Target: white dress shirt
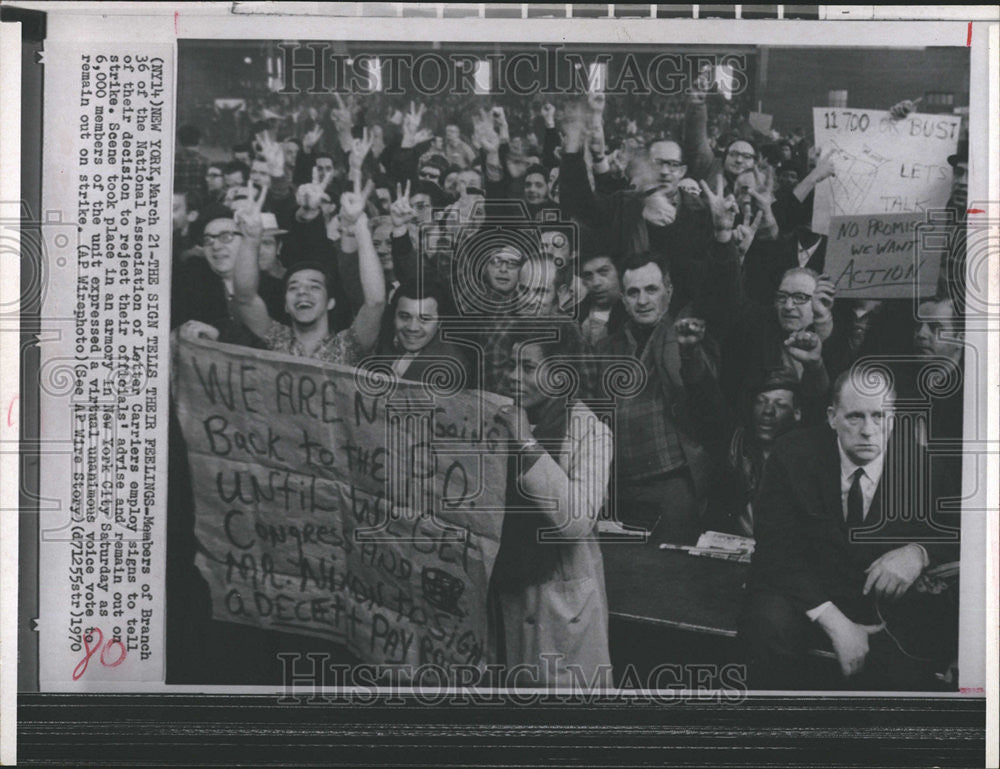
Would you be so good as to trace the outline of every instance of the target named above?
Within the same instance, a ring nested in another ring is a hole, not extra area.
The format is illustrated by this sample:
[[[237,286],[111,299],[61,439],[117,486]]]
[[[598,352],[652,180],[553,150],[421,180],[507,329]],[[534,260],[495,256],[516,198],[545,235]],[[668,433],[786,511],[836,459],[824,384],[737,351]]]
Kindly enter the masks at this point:
[[[841,512],[846,522],[847,516],[847,500],[853,481],[854,474],[860,466],[864,470],[859,482],[861,487],[863,505],[862,510],[862,520],[866,519],[883,472],[883,456],[882,452],[874,459],[866,465],[857,465],[846,455],[838,439],[838,450],[840,461]],[[815,621],[834,603],[826,601],[806,612],[810,620]],[[924,567],[928,566],[929,558],[923,546],[918,545],[922,553]]]
[[[883,454],[881,453],[874,459],[866,465],[857,465],[848,457],[838,441],[838,451],[840,458],[841,473],[840,477],[842,512],[845,522],[847,518],[847,500],[855,473],[859,467],[863,470],[860,481],[863,502],[862,515],[862,520],[866,519],[883,471]]]

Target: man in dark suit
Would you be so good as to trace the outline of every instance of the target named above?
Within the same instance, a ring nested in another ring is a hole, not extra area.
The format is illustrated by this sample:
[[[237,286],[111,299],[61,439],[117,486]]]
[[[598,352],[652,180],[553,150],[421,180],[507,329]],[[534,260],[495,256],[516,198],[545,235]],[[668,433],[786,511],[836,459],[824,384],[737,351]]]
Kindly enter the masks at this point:
[[[820,689],[839,687],[862,689],[935,689],[933,670],[902,651],[898,639],[885,629],[884,617],[930,566],[948,559],[950,546],[932,542],[932,525],[916,504],[914,459],[904,463],[890,444],[895,394],[884,377],[845,372],[834,383],[827,428],[793,432],[777,443],[767,463],[755,505],[757,545],[751,569],[748,613],[741,633],[749,655],[751,688]],[[843,679],[810,678],[807,651],[831,647],[839,664]],[[937,626],[930,631],[945,634],[951,629]]]
[[[448,366],[450,360],[466,375],[465,388],[475,388],[477,384],[474,367],[470,365],[470,358],[465,349],[441,338],[441,315],[449,312],[448,298],[440,287],[432,283],[421,285],[414,281],[404,281],[397,290],[390,305],[390,312],[386,314],[377,349],[379,356],[392,357],[391,366],[400,379],[421,382],[432,368]]]

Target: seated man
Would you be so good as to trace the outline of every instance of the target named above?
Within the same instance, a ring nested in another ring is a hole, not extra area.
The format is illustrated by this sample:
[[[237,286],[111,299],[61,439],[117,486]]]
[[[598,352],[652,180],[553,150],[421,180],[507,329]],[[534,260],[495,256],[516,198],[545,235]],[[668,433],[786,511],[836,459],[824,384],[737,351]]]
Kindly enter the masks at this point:
[[[711,496],[709,519],[704,528],[754,537],[753,500],[757,492],[766,461],[777,439],[794,429],[801,423],[802,415],[798,402],[798,384],[779,375],[761,382],[755,389],[749,423],[744,420],[733,431],[721,477]]]
[[[914,463],[899,463],[891,442],[895,394],[887,380],[874,372],[845,373],[835,381],[828,416],[829,428],[794,431],[778,442],[768,460],[754,506],[756,546],[751,568],[748,611],[741,634],[748,651],[751,689],[809,689],[840,688],[895,690],[937,688],[931,669],[900,649],[898,638],[886,629],[884,617],[943,551],[928,539],[928,522],[913,507],[913,493],[902,493],[919,479],[905,476]],[[828,680],[809,669],[807,650],[831,646],[842,674],[839,680]],[[938,635],[958,630],[932,624],[924,629]]]

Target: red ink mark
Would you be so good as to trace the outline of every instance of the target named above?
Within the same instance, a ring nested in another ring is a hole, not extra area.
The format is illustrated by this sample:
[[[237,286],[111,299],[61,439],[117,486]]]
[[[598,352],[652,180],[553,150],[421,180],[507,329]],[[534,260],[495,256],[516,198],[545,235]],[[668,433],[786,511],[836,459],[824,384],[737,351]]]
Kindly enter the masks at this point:
[[[15,395],[12,399],[9,405],[7,419],[8,428],[9,427],[13,426],[12,419],[12,411],[15,403],[18,399],[20,395]]]
[[[967,214],[981,214],[985,213],[985,211],[980,209],[967,209]]]
[[[982,687],[960,687],[959,689],[960,693],[985,693],[985,689]]]
[[[971,47],[972,39],[972,26],[973,28],[972,22],[968,23],[967,43],[967,47]]]
[[[175,36],[178,36],[178,22],[179,12],[175,10],[174,17]],[[971,34],[971,23],[970,25],[970,36]]]
[[[92,657],[100,651],[99,660],[104,667],[116,667],[124,661],[127,655],[127,651],[119,639],[113,638],[104,643],[103,632],[98,628],[93,628],[90,634],[85,633],[82,637],[85,652],[85,656],[75,667],[72,676],[74,681],[83,676]],[[116,644],[120,647],[120,654],[115,661],[109,662],[106,656],[111,647]],[[98,636],[97,643],[92,647],[89,640],[94,633]]]

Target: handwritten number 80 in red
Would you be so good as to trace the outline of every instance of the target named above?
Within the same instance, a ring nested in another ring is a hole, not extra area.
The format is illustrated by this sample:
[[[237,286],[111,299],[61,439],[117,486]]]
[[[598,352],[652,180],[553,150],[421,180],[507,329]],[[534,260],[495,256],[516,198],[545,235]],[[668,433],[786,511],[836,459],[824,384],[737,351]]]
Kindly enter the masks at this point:
[[[102,631],[98,628],[93,628],[90,633],[85,633],[82,637],[86,656],[75,666],[72,676],[74,681],[83,676],[92,657],[99,652],[99,662],[105,667],[113,668],[125,661],[127,654],[126,649],[120,640],[116,638],[109,639],[105,643]],[[97,636],[97,642],[92,646],[90,641],[93,635]],[[118,649],[116,658],[112,647],[117,645]]]

